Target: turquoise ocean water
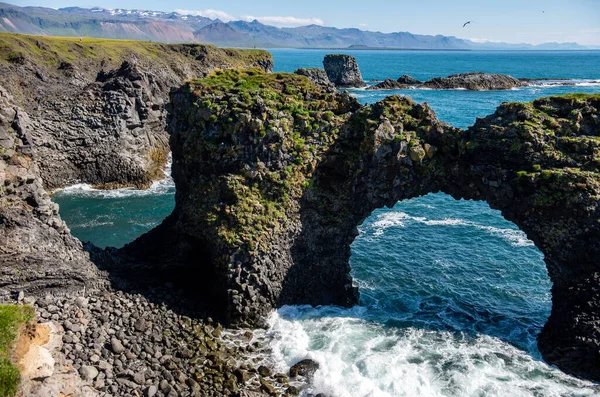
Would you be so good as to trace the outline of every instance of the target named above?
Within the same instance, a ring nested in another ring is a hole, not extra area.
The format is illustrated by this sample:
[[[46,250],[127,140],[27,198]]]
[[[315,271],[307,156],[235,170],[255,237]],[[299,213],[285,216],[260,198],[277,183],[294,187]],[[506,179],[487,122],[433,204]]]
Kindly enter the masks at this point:
[[[600,395],[600,386],[568,376],[544,363],[536,347],[536,337],[550,313],[550,283],[541,253],[517,227],[483,202],[457,201],[443,194],[433,194],[375,211],[359,228],[360,233],[352,247],[351,263],[355,280],[361,292],[360,305],[350,309],[331,307],[284,307],[271,315],[269,331],[274,365],[283,372],[299,359],[313,358],[321,364],[311,392],[321,392],[336,396],[577,396]],[[350,91],[363,103],[373,103],[391,94],[409,95],[418,102],[427,101],[442,120],[459,127],[468,127],[478,118],[490,114],[502,101],[529,101],[541,96],[571,92],[600,92],[600,52],[523,52],[347,51],[356,57],[366,80],[376,80],[408,74],[420,79],[472,71],[507,73],[517,77],[559,79],[572,79],[575,86],[559,86],[557,81],[545,81],[535,86],[506,91],[482,92],[447,90]],[[105,192],[78,185],[56,193],[53,197],[60,204],[61,214],[76,237],[103,246],[121,246],[159,223],[174,207],[174,185],[168,177],[147,191],[123,190]],[[300,67],[319,67],[327,50],[273,50],[276,71],[292,71]]]

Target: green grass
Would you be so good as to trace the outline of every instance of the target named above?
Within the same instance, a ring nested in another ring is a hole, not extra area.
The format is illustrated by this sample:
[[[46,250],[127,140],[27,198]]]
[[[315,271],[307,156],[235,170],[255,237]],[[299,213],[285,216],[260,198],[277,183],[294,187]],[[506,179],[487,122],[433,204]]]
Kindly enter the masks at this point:
[[[241,93],[259,93],[264,97],[278,99],[285,95],[292,96],[300,93],[313,92],[320,92],[320,90],[309,81],[306,77],[288,73],[274,73],[270,74],[264,73],[260,68],[251,68],[247,69],[230,69],[213,71],[210,75],[203,79],[192,80],[190,83],[194,89],[201,90],[203,95],[209,93],[221,95],[226,92]]]
[[[81,42],[79,37],[40,36],[8,33],[0,33],[0,63],[10,63],[23,58],[33,63],[55,66],[63,62],[78,64],[93,61],[107,61],[111,63],[119,63],[125,60],[129,60],[134,53],[142,60],[146,59],[159,64],[166,64],[185,59],[202,61],[209,60],[215,64],[221,64],[233,67],[247,67],[260,60],[271,59],[271,55],[267,51],[259,50],[222,49],[211,45],[197,44],[165,44],[146,41],[108,39],[84,37]]]
[[[33,320],[35,314],[33,308],[28,306],[6,305],[0,305],[0,397],[7,397],[15,395],[20,381],[20,375],[18,369],[11,360],[11,354],[19,333],[25,325]]]

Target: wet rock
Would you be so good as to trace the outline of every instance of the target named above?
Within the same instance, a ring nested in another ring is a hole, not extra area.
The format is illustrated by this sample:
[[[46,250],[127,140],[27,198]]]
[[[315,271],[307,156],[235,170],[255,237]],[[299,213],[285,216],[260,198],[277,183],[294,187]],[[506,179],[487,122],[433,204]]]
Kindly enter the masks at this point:
[[[268,377],[272,376],[272,372],[271,369],[265,366],[260,366],[258,369],[258,373],[263,377]]]
[[[278,101],[269,103],[263,98],[242,105],[242,93],[198,80],[172,93],[173,110],[169,124],[174,159],[180,163],[174,175],[178,193],[174,216],[151,233],[158,244],[175,234],[197,247],[185,255],[200,255],[210,250],[213,261],[208,266],[221,283],[212,296],[220,296],[226,322],[234,326],[263,325],[271,307],[287,304],[334,304],[351,307],[358,300],[347,262],[357,226],[375,209],[439,190],[457,198],[484,200],[520,227],[543,252],[553,286],[553,310],[539,340],[545,359],[572,373],[600,380],[600,365],[593,353],[600,343],[593,326],[600,317],[596,272],[600,265],[600,214],[597,198],[600,194],[600,176],[596,159],[600,101],[597,94],[543,98],[530,103],[502,104],[493,115],[481,119],[464,131],[440,122],[430,107],[399,96],[391,96],[371,106],[352,107],[352,99],[341,93],[326,93],[313,85],[294,85],[298,76],[281,74],[275,79],[266,77],[260,82],[278,94]],[[284,124],[299,135],[294,139],[268,132],[258,140],[248,121],[260,117],[266,125]],[[213,103],[224,103],[214,121],[199,120],[195,115]],[[282,111],[291,98],[308,98],[302,102],[303,114]],[[272,209],[256,204],[268,193]],[[219,231],[207,225],[205,219],[214,219]],[[177,250],[163,244],[162,248],[177,257]],[[133,244],[141,244],[148,236]]]
[[[289,373],[291,377],[304,376],[302,377],[312,378],[315,372],[319,369],[319,365],[316,361],[309,359],[305,359],[293,365],[290,369]]]
[[[367,87],[367,90],[383,90],[402,89],[406,89],[410,87],[406,84],[400,83],[397,81],[388,78],[382,82],[372,86]]]

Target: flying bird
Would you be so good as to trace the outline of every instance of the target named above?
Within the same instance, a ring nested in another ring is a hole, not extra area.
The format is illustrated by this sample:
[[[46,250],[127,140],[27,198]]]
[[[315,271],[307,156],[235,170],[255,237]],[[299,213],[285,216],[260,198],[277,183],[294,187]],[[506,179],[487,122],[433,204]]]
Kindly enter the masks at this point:
[[[467,25],[472,23],[472,21],[467,21],[467,22],[463,24],[463,28]]]

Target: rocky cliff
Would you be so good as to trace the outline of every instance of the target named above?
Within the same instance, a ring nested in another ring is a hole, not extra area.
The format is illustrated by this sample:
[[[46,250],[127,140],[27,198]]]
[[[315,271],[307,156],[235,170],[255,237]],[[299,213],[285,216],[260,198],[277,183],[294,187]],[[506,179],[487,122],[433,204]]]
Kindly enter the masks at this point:
[[[541,99],[531,103],[501,105],[497,112],[463,131],[439,122],[431,108],[401,97],[393,96],[364,108],[346,94],[325,92],[301,75],[265,74],[256,70],[217,72],[205,79],[193,81],[173,93],[169,127],[174,158],[173,175],[177,186],[176,211],[162,226],[129,247],[129,251],[152,238],[153,250],[169,249],[206,288],[210,300],[232,325],[260,325],[271,308],[286,304],[333,304],[349,306],[357,302],[357,291],[350,275],[350,246],[357,234],[357,227],[375,209],[427,193],[443,191],[457,198],[484,200],[527,233],[544,254],[553,286],[553,312],[539,340],[545,358],[568,372],[600,380],[599,336],[594,325],[599,320],[596,274],[600,268],[599,221],[600,174],[598,168],[600,98],[596,96],[572,96]]]
[[[0,282],[0,301],[21,291],[32,293],[50,293],[58,289],[63,292],[99,285],[98,271],[83,249],[81,242],[72,236],[69,230],[58,214],[58,206],[52,202],[44,189],[39,170],[35,161],[31,141],[31,121],[24,111],[13,104],[13,98],[0,86]]]
[[[43,294],[54,290],[64,292],[100,285],[105,283],[79,241],[74,238],[58,214],[58,206],[50,200],[47,191],[70,183],[85,182],[111,187],[127,185],[146,186],[161,175],[168,152],[168,134],[165,130],[166,104],[169,88],[180,84],[188,75],[202,75],[213,69],[231,66],[258,65],[264,70],[270,70],[272,63],[270,55],[261,51],[223,50],[208,46],[194,45],[165,46],[160,44],[98,40],[90,42],[68,39],[0,34],[0,73],[3,77],[0,95],[0,300],[19,291]]]
[[[146,187],[161,176],[168,152],[168,136],[165,130],[166,113],[164,109],[170,88],[178,86],[186,79],[205,75],[216,68],[257,66],[269,71],[272,67],[272,58],[267,52],[220,49],[203,45],[166,45],[144,42],[85,39],[54,38],[5,34],[0,34],[0,71],[5,89],[14,97],[15,103],[29,114],[31,148],[46,189],[53,189],[75,183],[88,183],[108,187],[129,186]]]
[[[336,87],[345,88],[361,88],[366,85],[363,79],[356,59],[352,56],[344,54],[329,54],[325,56],[323,63],[325,70],[329,79]]]

